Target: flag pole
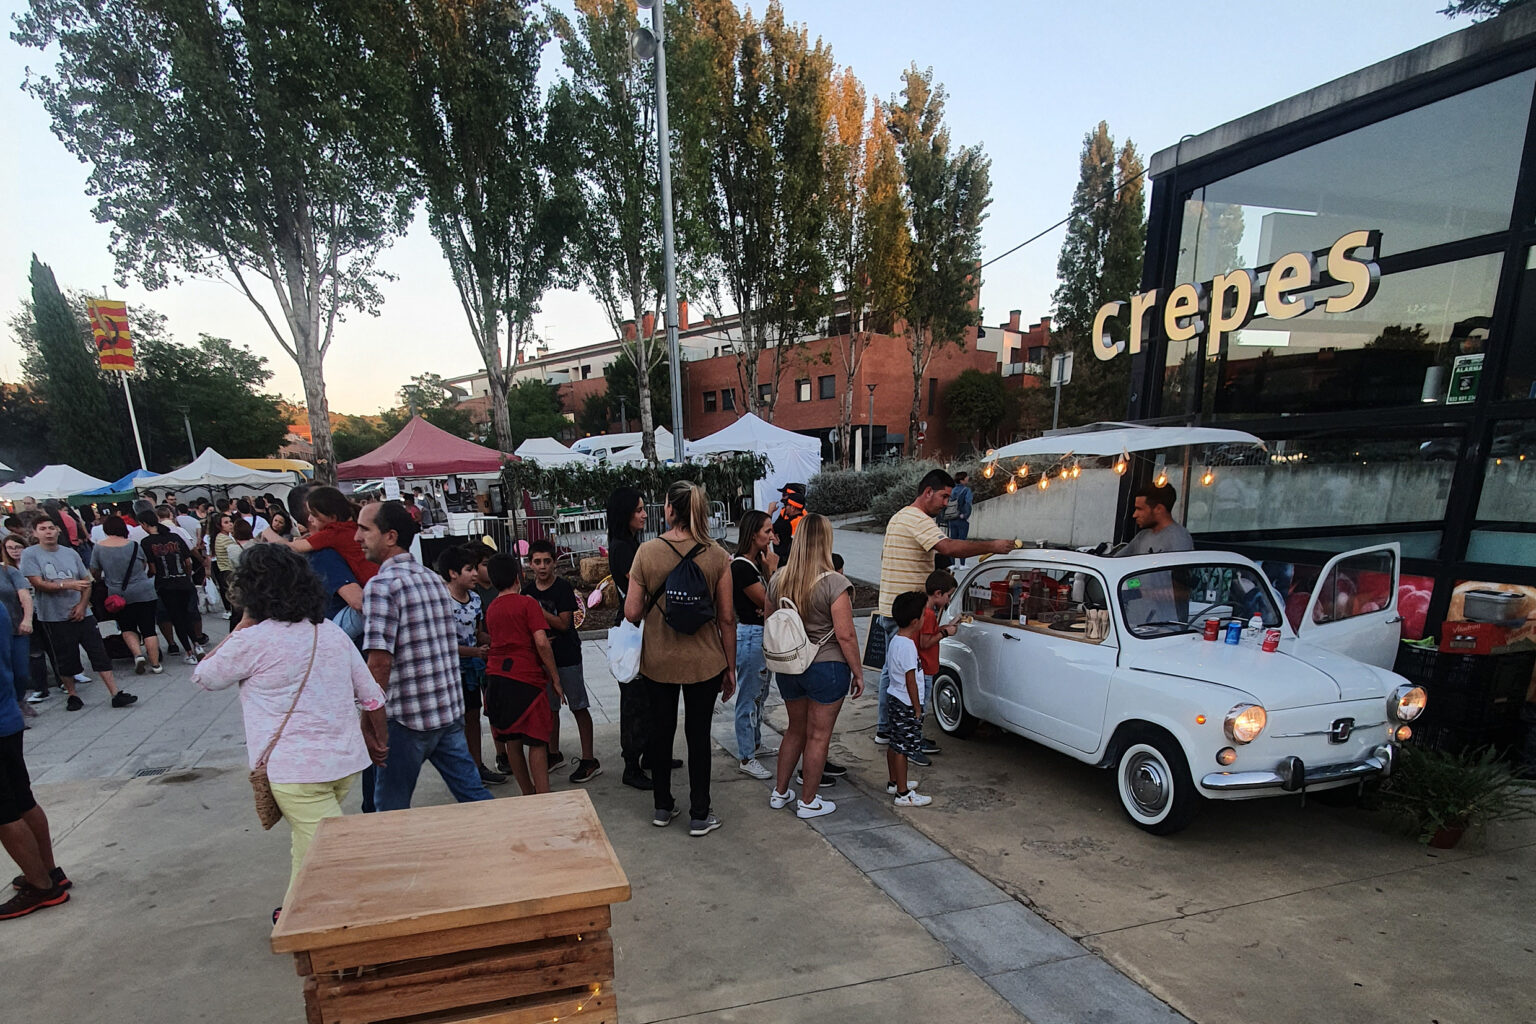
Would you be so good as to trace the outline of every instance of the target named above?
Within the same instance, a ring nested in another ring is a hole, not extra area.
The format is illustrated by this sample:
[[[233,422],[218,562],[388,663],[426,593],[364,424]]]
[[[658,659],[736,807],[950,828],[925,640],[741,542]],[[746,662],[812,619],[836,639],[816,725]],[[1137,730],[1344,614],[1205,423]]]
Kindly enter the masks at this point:
[[[146,460],[135,409],[128,381],[128,375],[126,370],[119,371],[124,392],[141,469],[147,471],[147,460]],[[104,285],[102,299],[109,298],[107,289]]]

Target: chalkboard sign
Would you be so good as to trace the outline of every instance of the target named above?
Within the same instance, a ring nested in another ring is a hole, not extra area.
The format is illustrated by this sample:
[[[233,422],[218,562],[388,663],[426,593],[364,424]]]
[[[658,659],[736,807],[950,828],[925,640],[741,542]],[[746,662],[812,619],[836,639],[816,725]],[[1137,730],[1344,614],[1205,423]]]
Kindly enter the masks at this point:
[[[862,658],[862,666],[873,669],[883,669],[886,658],[886,646],[887,640],[885,631],[880,624],[880,617],[878,613],[871,613],[866,642]]]

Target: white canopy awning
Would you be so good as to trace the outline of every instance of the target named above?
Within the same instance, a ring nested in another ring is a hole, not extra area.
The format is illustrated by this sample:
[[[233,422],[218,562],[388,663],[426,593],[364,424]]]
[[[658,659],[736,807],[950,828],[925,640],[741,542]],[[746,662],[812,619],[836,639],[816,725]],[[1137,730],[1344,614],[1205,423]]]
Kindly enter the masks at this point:
[[[95,488],[107,486],[109,482],[95,477],[64,464],[47,465],[31,477],[0,487],[0,496],[8,500],[18,500],[29,496],[41,500],[53,498],[60,499]]]
[[[1264,446],[1261,438],[1243,431],[1223,428],[1170,426],[1165,427],[1125,426],[1106,429],[1048,435],[1014,443],[995,450],[988,456],[988,460],[1042,456],[1112,456],[1127,452],[1140,452],[1187,446],[1200,446],[1230,444]]]
[[[764,455],[769,460],[769,469],[764,478],[756,482],[754,493],[755,508],[766,509],[785,484],[793,482],[804,484],[820,470],[822,445],[819,439],[784,429],[767,422],[751,413],[746,413],[725,428],[700,440],[687,443],[689,457],[718,453],[747,452]]]
[[[210,487],[242,486],[252,488],[275,485],[291,486],[294,482],[293,474],[251,469],[232,462],[210,448],[205,448],[196,460],[176,470],[159,476],[142,478],[134,484],[139,489],[182,489],[201,486]]]
[[[595,465],[597,460],[590,455],[570,449],[555,439],[550,437],[527,439],[517,447],[515,454],[520,458],[538,463],[543,466],[578,465]]]

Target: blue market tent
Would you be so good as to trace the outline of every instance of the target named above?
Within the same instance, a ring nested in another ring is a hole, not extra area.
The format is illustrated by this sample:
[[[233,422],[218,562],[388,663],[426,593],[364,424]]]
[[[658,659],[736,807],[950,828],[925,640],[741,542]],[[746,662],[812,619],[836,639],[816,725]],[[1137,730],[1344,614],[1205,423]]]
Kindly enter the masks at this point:
[[[68,503],[72,505],[81,505],[104,502],[132,501],[136,495],[136,481],[157,475],[149,471],[140,468],[104,486],[69,495]]]

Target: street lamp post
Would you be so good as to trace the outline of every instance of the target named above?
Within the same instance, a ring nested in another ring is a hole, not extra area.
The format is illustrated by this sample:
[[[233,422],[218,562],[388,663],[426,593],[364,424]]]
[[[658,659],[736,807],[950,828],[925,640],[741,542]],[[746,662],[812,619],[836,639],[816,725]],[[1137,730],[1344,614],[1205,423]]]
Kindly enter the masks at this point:
[[[873,383],[866,384],[869,394],[869,412],[868,419],[869,441],[869,454],[871,463],[873,463],[875,455],[874,443],[874,435],[873,431],[874,427],[873,419],[874,413],[874,397],[877,384]]]
[[[671,394],[671,411],[675,462],[684,462],[685,446],[682,419],[682,394],[678,330],[673,217],[663,15],[664,0],[637,0],[638,7],[651,9],[652,24],[650,30],[642,27],[635,32],[633,42],[635,53],[642,59],[654,59],[656,77],[658,152],[662,215],[665,281],[665,324],[668,348]]]

